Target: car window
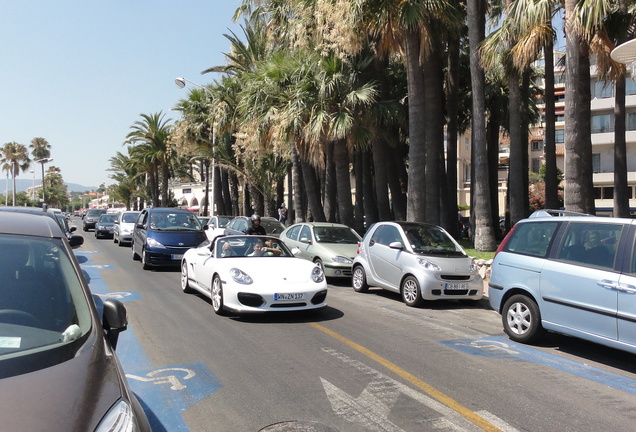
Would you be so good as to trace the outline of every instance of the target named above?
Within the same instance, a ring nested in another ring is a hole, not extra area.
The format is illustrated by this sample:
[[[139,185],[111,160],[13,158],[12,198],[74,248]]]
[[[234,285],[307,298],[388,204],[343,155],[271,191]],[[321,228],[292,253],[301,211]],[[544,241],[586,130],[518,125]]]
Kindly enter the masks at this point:
[[[183,231],[200,230],[202,229],[199,221],[193,213],[171,212],[152,212],[150,219],[150,229],[176,231]]]
[[[280,239],[272,239],[268,238],[264,240],[260,238],[251,237],[240,237],[222,238],[217,241],[213,253],[218,258],[246,257],[259,256],[272,256],[293,257],[293,255]],[[276,250],[272,252],[266,252],[262,255],[254,253],[255,249],[265,246],[269,251]]]
[[[278,221],[274,219],[261,219],[261,224],[264,228],[268,234],[273,234],[280,233],[284,231],[285,227],[283,224]]]
[[[407,241],[415,253],[422,253],[437,254],[444,253],[448,253],[464,255],[464,253],[443,229],[437,226],[421,224],[404,224],[402,225]]]
[[[104,214],[100,216],[99,221],[100,222],[114,222],[116,219],[118,215],[114,214]]]
[[[557,254],[557,259],[595,266],[609,268],[613,268],[618,242],[624,225],[618,224],[576,223],[574,222],[569,224],[567,228]]]
[[[138,216],[138,214],[134,213],[123,213],[121,217],[121,221],[124,223],[134,223],[136,219]]]
[[[394,242],[399,241],[401,242],[402,240],[399,230],[395,226],[389,225],[381,225],[374,233],[372,239],[376,242],[387,246]]]
[[[300,233],[300,237],[299,235],[300,240],[305,239],[309,240],[307,241],[312,241],[312,237],[311,232],[309,226],[305,225],[303,225],[301,230]]]
[[[504,251],[540,257],[545,257],[550,243],[558,226],[558,222],[547,222],[543,223],[533,223],[519,224],[511,233],[510,238],[503,248]]]
[[[322,243],[358,244],[360,239],[349,227],[314,227],[314,234],[317,242]]]
[[[287,230],[286,236],[290,239],[296,241],[298,239],[298,235],[300,231],[301,227],[301,225],[296,225],[298,226],[291,227],[288,232]]]
[[[230,221],[230,218],[224,217],[217,217],[218,224],[218,228],[223,228],[227,226]]]
[[[81,283],[69,257],[59,239],[50,239],[2,234],[0,238],[0,302],[0,367],[3,376],[6,372],[11,360],[21,361],[25,364],[13,366],[21,368],[28,367],[34,370],[67,360],[72,357],[78,348],[74,342],[79,340],[88,333],[92,324],[90,310]]]

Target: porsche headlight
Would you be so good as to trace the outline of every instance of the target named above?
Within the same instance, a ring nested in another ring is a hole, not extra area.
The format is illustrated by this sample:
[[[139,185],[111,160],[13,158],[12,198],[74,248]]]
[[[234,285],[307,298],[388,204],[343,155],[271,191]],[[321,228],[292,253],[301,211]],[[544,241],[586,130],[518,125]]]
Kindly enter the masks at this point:
[[[319,283],[324,281],[324,273],[321,267],[319,266],[315,266],[312,270],[312,272],[311,277],[314,282]]]
[[[230,271],[230,275],[234,281],[240,284],[251,284],[253,283],[253,279],[248,275],[239,269],[233,267]]]
[[[423,258],[417,258],[417,260],[418,264],[422,265],[426,270],[433,271],[438,271],[442,269],[437,265],[432,262],[427,260]]]
[[[147,238],[146,242],[149,247],[156,248],[165,249],[165,246],[156,240],[152,238]]]
[[[348,264],[352,264],[352,260],[348,258],[341,256],[334,256],[333,258],[332,256],[332,261],[337,263]]]
[[[95,432],[134,432],[139,431],[139,429],[135,415],[130,405],[125,400],[120,400],[107,412],[95,430]]]

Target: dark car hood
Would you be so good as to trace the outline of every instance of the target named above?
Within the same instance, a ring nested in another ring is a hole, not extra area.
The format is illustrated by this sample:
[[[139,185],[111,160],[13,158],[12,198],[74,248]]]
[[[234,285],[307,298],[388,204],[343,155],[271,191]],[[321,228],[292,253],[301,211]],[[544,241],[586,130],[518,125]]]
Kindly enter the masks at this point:
[[[94,330],[82,349],[71,359],[54,366],[0,380],[0,416],[2,423],[0,429],[15,432],[49,431],[56,432],[92,431],[112,405],[122,396],[121,370],[118,361],[105,346],[104,340]]]
[[[208,239],[203,231],[168,231],[152,230],[148,232],[148,237],[156,240],[165,246],[185,247],[183,246],[195,247]]]

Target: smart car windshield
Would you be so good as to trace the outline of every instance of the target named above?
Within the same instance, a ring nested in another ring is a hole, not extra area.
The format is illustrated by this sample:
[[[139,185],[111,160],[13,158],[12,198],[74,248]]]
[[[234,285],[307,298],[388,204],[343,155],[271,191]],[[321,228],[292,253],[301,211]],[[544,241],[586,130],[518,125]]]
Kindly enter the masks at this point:
[[[90,310],[81,283],[63,246],[58,239],[1,234],[0,242],[0,378],[13,375],[16,370],[35,370],[59,363],[73,357],[83,338],[91,328],[91,319]]]
[[[453,256],[466,256],[462,249],[458,247],[448,234],[437,226],[421,224],[404,224],[402,226],[405,235],[413,251],[417,253]]]

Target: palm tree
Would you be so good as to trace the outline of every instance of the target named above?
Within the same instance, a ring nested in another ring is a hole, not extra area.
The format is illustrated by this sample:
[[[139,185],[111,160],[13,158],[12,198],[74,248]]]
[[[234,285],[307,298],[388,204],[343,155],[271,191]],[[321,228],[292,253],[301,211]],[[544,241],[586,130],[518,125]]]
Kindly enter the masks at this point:
[[[164,120],[165,114],[159,112],[150,115],[140,114],[143,120],[137,121],[131,126],[132,131],[127,136],[127,142],[134,144],[131,156],[141,165],[148,175],[152,205],[157,206],[162,204],[167,205],[169,200],[168,193],[170,174],[170,160],[176,155],[169,142],[169,137],[172,127],[169,120]]]
[[[473,238],[475,248],[480,251],[492,251],[495,247],[495,239],[492,218],[490,199],[490,185],[488,174],[486,134],[485,103],[485,79],[480,57],[479,47],[485,37],[485,0],[467,0],[467,9],[470,51],[470,61],[473,102],[473,130],[472,137],[473,141],[472,152],[473,161],[472,168],[474,173],[472,184],[471,202],[475,220],[474,224],[475,228]]]
[[[20,170],[25,171],[30,165],[31,161],[28,155],[27,147],[16,142],[8,142],[2,148],[2,155],[0,159],[0,164],[2,164],[2,170],[12,175],[12,205],[15,205],[16,191],[16,178],[19,174]]]

